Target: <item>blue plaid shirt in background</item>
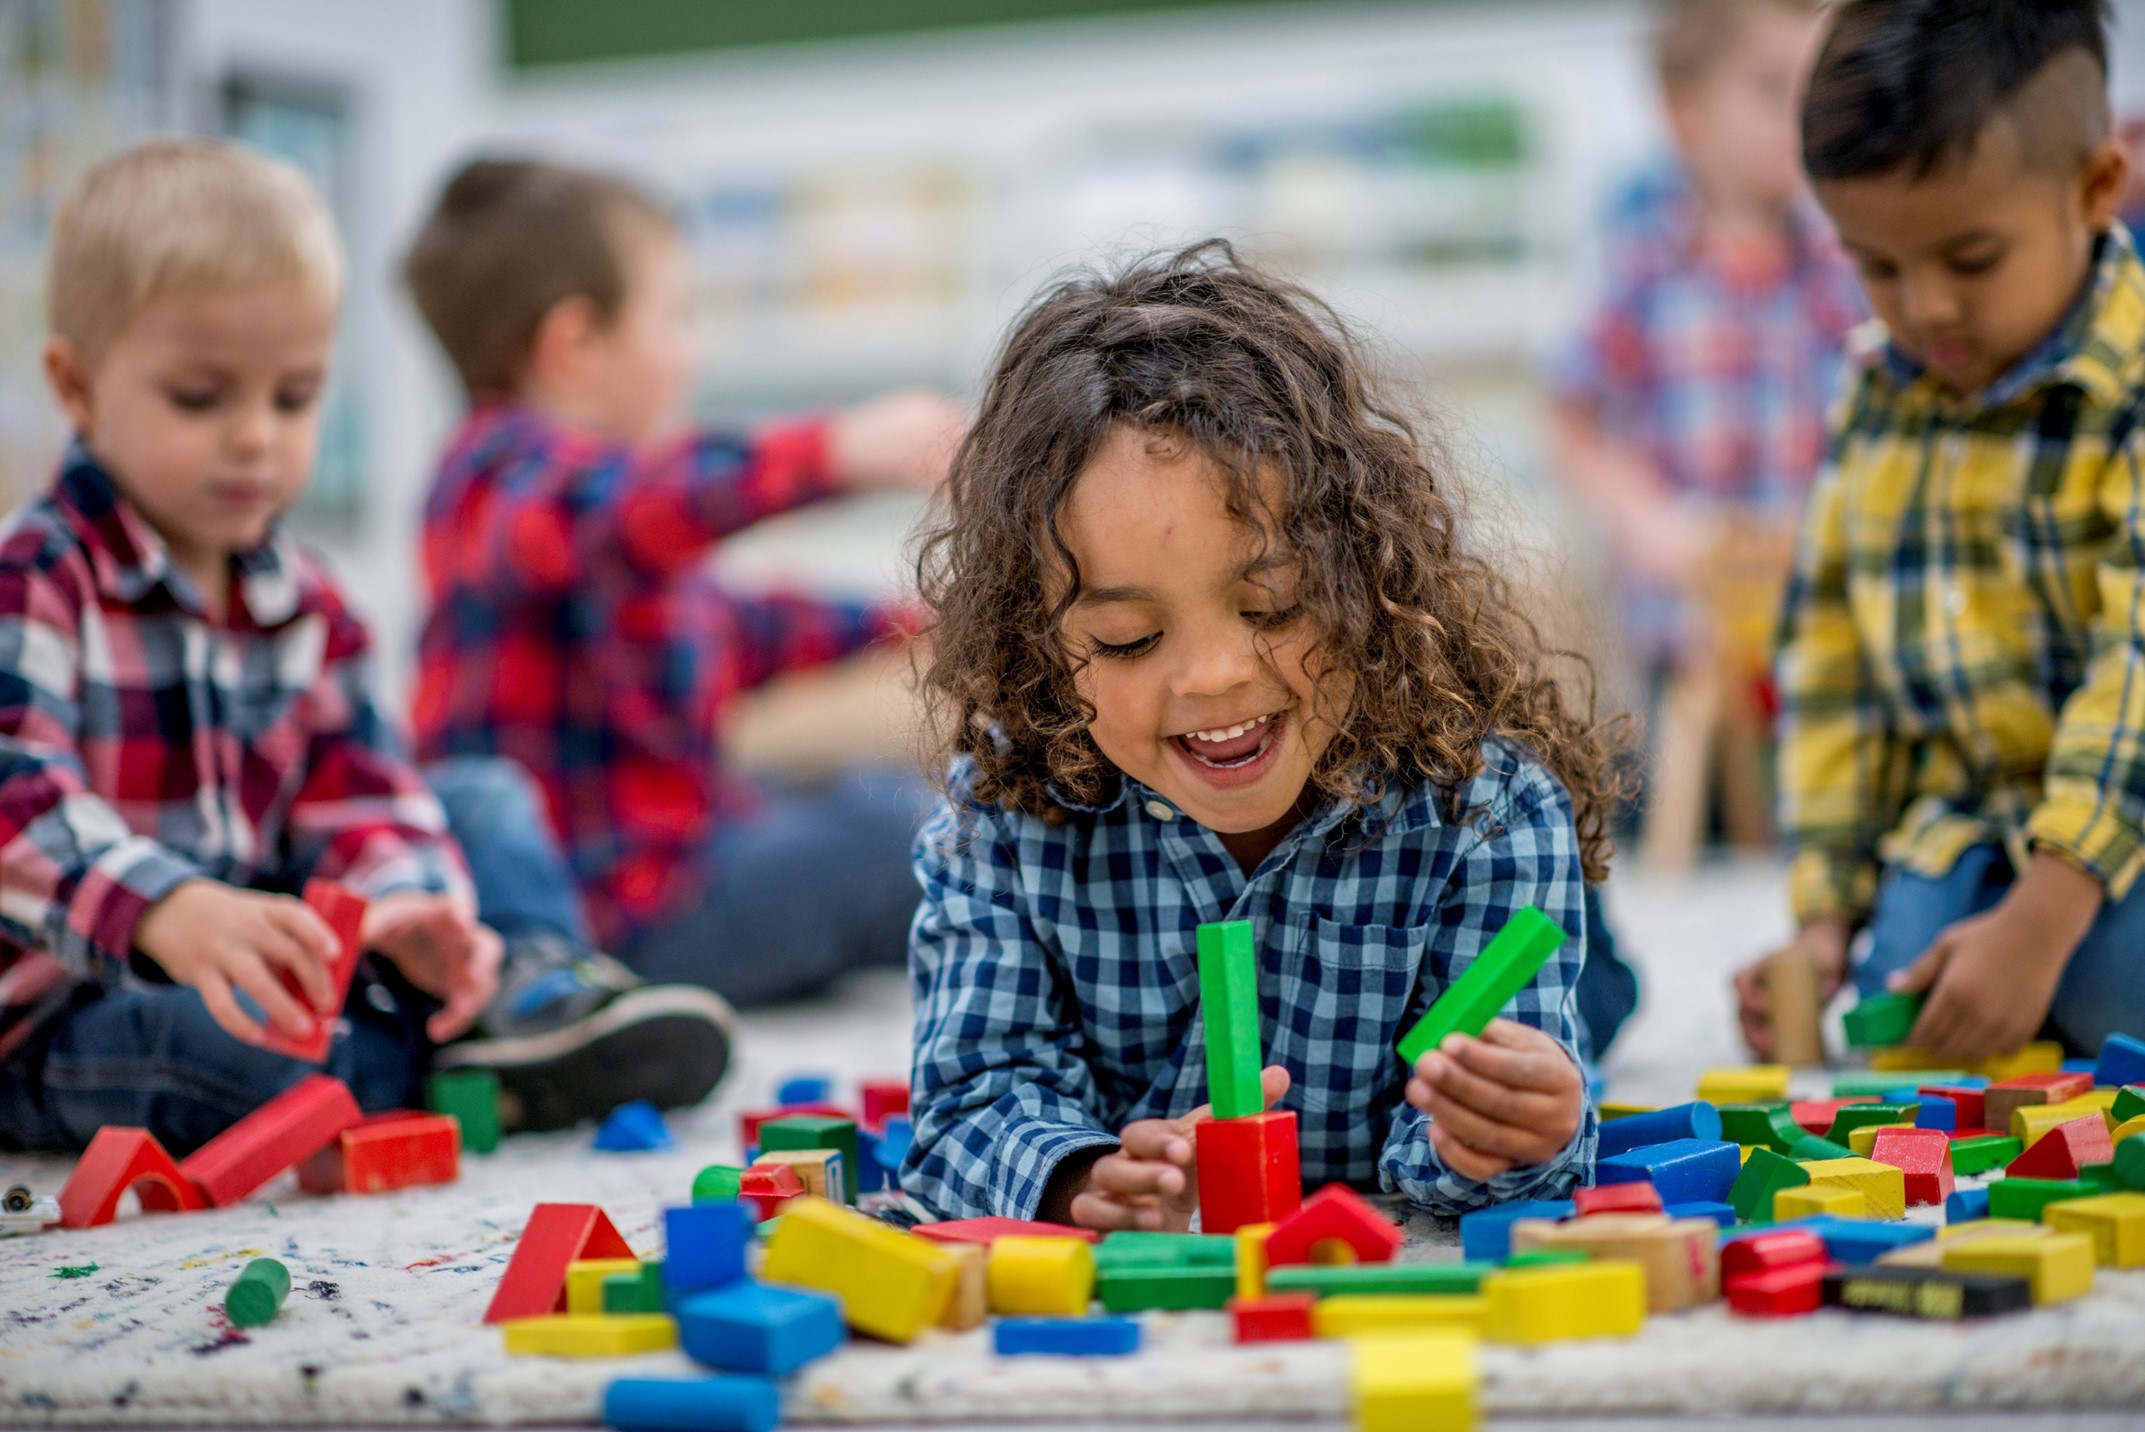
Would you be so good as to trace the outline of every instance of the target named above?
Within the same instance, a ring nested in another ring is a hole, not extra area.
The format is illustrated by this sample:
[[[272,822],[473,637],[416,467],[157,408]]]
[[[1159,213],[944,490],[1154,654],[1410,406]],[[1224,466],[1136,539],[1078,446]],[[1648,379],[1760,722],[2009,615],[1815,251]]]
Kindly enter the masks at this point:
[[[946,1216],[1034,1217],[1054,1167],[1071,1152],[1112,1144],[1129,1121],[1182,1114],[1208,1100],[1196,964],[1197,925],[1246,918],[1256,926],[1265,1062],[1285,1065],[1294,1081],[1281,1106],[1298,1112],[1304,1182],[1375,1184],[1443,1212],[1562,1193],[1591,1178],[1598,1122],[1590,1106],[1572,1143],[1553,1160],[1478,1183],[1445,1168],[1428,1139],[1426,1117],[1402,1099],[1407,1070],[1393,1045],[1520,907],[1535,904],[1573,936],[1503,1013],[1547,1032],[1578,1058],[1572,995],[1584,956],[1581,862],[1569,798],[1552,774],[1506,745],[1488,744],[1485,771],[1459,792],[1457,822],[1450,790],[1425,783],[1394,790],[1373,807],[1333,803],[1297,827],[1248,879],[1216,835],[1140,784],[1125,779],[1116,799],[1060,826],[972,801],[972,765],[956,764],[953,796],[919,835],[916,857],[924,894],[912,935],[914,1144],[901,1176],[905,1191]]]

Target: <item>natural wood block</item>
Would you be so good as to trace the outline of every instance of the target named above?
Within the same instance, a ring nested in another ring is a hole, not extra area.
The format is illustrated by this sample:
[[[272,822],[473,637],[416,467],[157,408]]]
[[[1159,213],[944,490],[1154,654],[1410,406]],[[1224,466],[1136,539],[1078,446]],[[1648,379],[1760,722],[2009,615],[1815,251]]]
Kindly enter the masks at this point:
[[[988,1245],[978,1243],[947,1243],[942,1245],[957,1261],[955,1280],[940,1326],[952,1331],[965,1331],[983,1325],[989,1312],[987,1284]]]
[[[1515,1252],[1545,1247],[1585,1249],[1595,1261],[1626,1261],[1639,1266],[1645,1278],[1648,1310],[1652,1313],[1670,1312],[1713,1300],[1719,1296],[1718,1227],[1709,1219],[1672,1219],[1660,1214],[1601,1214],[1564,1223],[1522,1219],[1514,1225],[1512,1241]]]

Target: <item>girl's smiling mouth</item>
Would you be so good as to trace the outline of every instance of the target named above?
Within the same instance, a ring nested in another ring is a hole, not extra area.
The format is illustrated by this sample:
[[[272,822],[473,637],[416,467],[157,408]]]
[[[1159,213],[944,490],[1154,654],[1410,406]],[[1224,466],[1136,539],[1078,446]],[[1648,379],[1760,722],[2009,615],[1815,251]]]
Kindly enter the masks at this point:
[[[1179,734],[1169,738],[1167,743],[1178,755],[1183,766],[1205,783],[1225,787],[1239,787],[1256,781],[1271,764],[1287,724],[1286,710],[1232,725]]]

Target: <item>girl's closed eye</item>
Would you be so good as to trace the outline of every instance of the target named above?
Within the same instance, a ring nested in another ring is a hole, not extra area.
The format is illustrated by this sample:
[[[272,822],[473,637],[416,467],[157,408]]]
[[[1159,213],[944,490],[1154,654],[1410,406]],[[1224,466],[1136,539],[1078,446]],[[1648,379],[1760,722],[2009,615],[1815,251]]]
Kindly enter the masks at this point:
[[[210,385],[180,385],[166,389],[167,400],[175,407],[184,412],[197,414],[212,411],[223,397],[220,388]]]
[[[1138,656],[1151,649],[1160,639],[1160,633],[1152,633],[1128,641],[1120,642],[1107,642],[1098,637],[1089,638],[1091,648],[1098,657],[1125,659]]]
[[[1292,625],[1303,613],[1299,603],[1262,610],[1248,610],[1242,613],[1243,617],[1254,626],[1264,630],[1277,630]]]

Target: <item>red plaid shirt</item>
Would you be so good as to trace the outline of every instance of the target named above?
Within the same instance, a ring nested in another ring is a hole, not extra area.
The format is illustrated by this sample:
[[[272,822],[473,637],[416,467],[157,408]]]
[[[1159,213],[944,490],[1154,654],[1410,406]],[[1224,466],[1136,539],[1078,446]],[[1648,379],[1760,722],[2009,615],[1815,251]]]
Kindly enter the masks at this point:
[[[11,517],[0,539],[0,1054],[78,981],[117,982],[131,966],[134,931],[145,910],[185,879],[207,877],[238,886],[294,892],[310,877],[335,878],[372,897],[399,890],[467,888],[443,815],[372,698],[368,634],[322,569],[280,534],[259,550],[234,557],[230,613],[221,624],[207,618],[196,586],[173,565],[168,548],[92,459],[77,448],[48,493]]]
[[[758,520],[834,493],[826,465],[827,428],[819,421],[771,430],[754,439],[704,432],[656,448],[632,449],[562,428],[524,406],[479,405],[449,444],[425,512],[424,557],[431,607],[421,642],[413,724],[426,759],[477,752],[511,757],[538,779],[601,938],[614,949],[679,907],[696,883],[694,873],[715,826],[751,807],[751,787],[722,769],[720,730],[737,696],[785,671],[828,662],[898,629],[896,608],[728,592],[705,573],[705,559],[715,542]]]

